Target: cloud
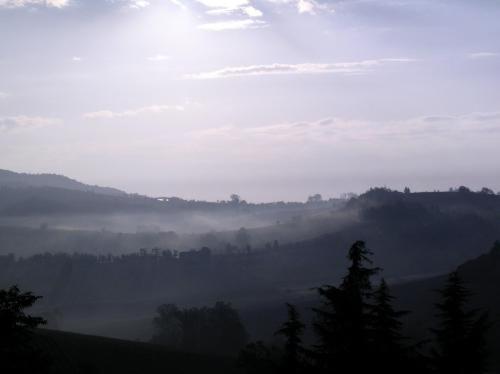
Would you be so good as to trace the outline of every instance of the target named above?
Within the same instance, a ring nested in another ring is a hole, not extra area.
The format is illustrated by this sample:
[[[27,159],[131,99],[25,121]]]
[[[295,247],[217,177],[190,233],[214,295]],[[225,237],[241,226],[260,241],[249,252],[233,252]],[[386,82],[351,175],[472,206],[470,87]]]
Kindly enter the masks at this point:
[[[148,57],[147,60],[153,62],[160,62],[165,61],[170,59],[170,56],[160,54],[156,54],[158,55]]]
[[[186,78],[191,79],[212,79],[267,75],[288,74],[360,74],[368,72],[372,68],[389,63],[403,63],[412,62],[416,60],[405,58],[388,58],[386,59],[377,59],[354,62],[332,63],[326,63],[322,64],[316,63],[288,64],[279,64],[279,63],[264,65],[254,65],[234,67],[228,67],[213,71],[187,75]]]
[[[240,19],[233,19],[203,24],[198,27],[201,29],[213,31],[231,30],[238,29],[255,28],[263,25],[264,23],[260,21],[253,21],[252,18],[258,18],[263,16],[263,12],[255,7],[249,0],[195,0],[199,3],[208,8],[205,13],[210,16],[224,16],[239,15],[246,18]]]
[[[314,15],[321,11],[334,12],[334,7],[330,4],[328,2],[324,2],[316,0],[266,0],[269,2],[278,5],[287,5],[295,7],[299,14],[309,14]]]
[[[216,31],[237,30],[261,28],[267,26],[266,22],[257,19],[261,18],[265,15],[262,10],[256,7],[253,0],[191,0],[187,1],[175,0],[171,0],[172,3],[184,9],[189,5],[197,13],[200,9],[200,5],[202,14],[198,14],[198,18],[204,20],[198,25],[198,29],[209,31]]]
[[[197,27],[200,29],[210,31],[240,30],[245,29],[252,29],[265,27],[267,24],[263,21],[251,19],[245,19],[243,20],[234,20],[224,21],[209,23],[202,24]]]
[[[242,7],[241,9],[247,16],[252,17],[261,17],[263,16],[263,12],[256,8],[252,6],[245,6],[247,7]]]
[[[60,124],[62,121],[56,118],[40,117],[27,116],[21,115],[22,116],[0,117],[0,130],[4,131],[7,130],[20,129],[33,128],[37,128]]]
[[[196,0],[200,3],[210,8],[231,9],[236,9],[242,6],[248,5],[249,4],[249,0]]]
[[[212,166],[212,174],[224,169],[226,173],[244,170],[269,171],[287,177],[301,173],[324,176],[326,172],[341,173],[350,178],[359,173],[370,174],[385,171],[389,177],[399,173],[407,174],[409,170],[434,173],[453,169],[465,164],[494,171],[497,149],[497,140],[500,135],[500,113],[473,113],[464,115],[435,116],[381,121],[332,117],[310,121],[281,123],[251,127],[225,126],[194,131],[178,145],[178,159],[191,157],[184,149],[196,149],[198,159],[203,158],[207,164],[206,170]],[[440,121],[429,121],[429,119],[439,117]]]
[[[306,0],[299,0],[297,4],[297,9],[299,13],[306,13],[315,14],[315,7],[316,7],[314,3],[310,1]]]
[[[475,52],[477,53],[472,53],[468,55],[469,58],[474,59],[479,59],[496,57],[500,57],[500,53],[498,52]]]
[[[248,150],[249,155],[257,149],[293,149],[297,147],[311,147],[315,149],[319,146],[323,145],[330,149],[334,146],[353,146],[357,144],[365,144],[374,150],[382,144],[391,144],[395,146],[407,144],[418,144],[432,142],[436,144],[455,144],[460,141],[470,142],[472,137],[479,145],[482,140],[492,140],[491,134],[500,135],[500,112],[474,113],[459,115],[418,117],[402,120],[381,122],[331,117],[309,122],[296,122],[246,128],[230,126],[202,130],[193,134],[194,141],[202,145],[204,144],[215,149],[233,149],[237,152]]]
[[[84,118],[93,120],[98,119],[113,119],[130,117],[134,117],[142,115],[159,114],[168,111],[182,111],[185,109],[184,106],[178,105],[173,106],[169,105],[153,105],[130,110],[120,112],[116,112],[109,110],[104,110],[93,112],[85,113]]]
[[[0,100],[8,98],[10,95],[8,93],[0,91]]]
[[[254,0],[192,0],[188,1],[174,0],[169,0],[174,4],[185,9],[187,7],[185,3],[197,3],[202,5],[207,9],[205,13],[212,16],[218,16],[234,14],[240,14],[249,17],[261,17],[264,15],[262,9],[258,8]],[[298,13],[303,14],[316,14],[322,11],[334,12],[334,8],[330,2],[322,0],[261,0],[257,5],[263,5],[266,3],[270,3],[280,7],[285,6],[295,8]]]
[[[199,3],[203,5],[207,8],[210,8],[205,12],[210,15],[226,15],[231,14],[237,12],[241,12],[245,13],[243,9],[251,7],[249,0],[195,0]]]
[[[9,8],[20,8],[28,6],[41,6],[57,8],[64,8],[70,4],[70,0],[0,0],[0,7]]]
[[[72,60],[72,61],[77,63],[82,61],[82,58],[78,56],[73,56],[71,60]]]
[[[145,0],[130,0],[129,7],[135,9],[142,9],[148,7],[150,4],[150,2]]]
[[[179,7],[180,8],[184,10],[187,9],[187,8],[184,3],[180,0],[170,0],[170,3],[174,4],[174,5]]]

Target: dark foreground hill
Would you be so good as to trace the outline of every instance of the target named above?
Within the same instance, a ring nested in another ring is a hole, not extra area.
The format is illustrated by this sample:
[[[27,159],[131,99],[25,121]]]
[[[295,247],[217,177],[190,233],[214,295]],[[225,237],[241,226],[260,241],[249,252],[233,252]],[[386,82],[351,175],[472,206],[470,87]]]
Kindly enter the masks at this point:
[[[488,313],[491,326],[487,334],[488,348],[488,374],[500,374],[500,242],[496,242],[488,253],[484,254],[457,267],[457,272],[464,281],[467,288],[470,292],[469,310],[484,311]],[[404,334],[410,338],[410,342],[423,342],[422,351],[427,353],[431,348],[431,343],[433,336],[431,329],[436,327],[437,321],[437,311],[435,306],[440,300],[439,290],[443,289],[448,277],[447,273],[439,276],[397,284],[391,286],[392,292],[396,297],[397,309],[410,312],[403,318],[404,326]],[[248,308],[242,311],[242,316],[249,330],[262,339],[272,339],[272,334],[286,317],[284,305],[276,304],[252,308]],[[307,296],[293,301],[308,325],[306,332],[306,340],[311,344],[315,342],[310,327],[314,317],[312,308],[317,307],[320,301],[315,292]]]
[[[188,374],[207,373],[230,374],[239,372],[233,358],[215,357],[171,351],[157,345],[85,335],[47,330],[42,329],[37,332],[36,342],[52,359],[52,369],[54,374],[150,374],[163,373]]]
[[[489,253],[485,254],[458,267],[457,271],[470,291],[470,307],[488,312],[492,325],[489,335],[490,349],[489,348],[491,368],[493,373],[500,373],[500,251],[500,242],[497,242]],[[397,296],[400,307],[411,312],[407,317],[408,334],[421,339],[426,339],[430,337],[429,328],[435,324],[436,316],[435,303],[439,302],[439,296],[436,290],[441,289],[446,281],[446,276],[439,276],[434,278],[412,282],[394,287],[394,292]]]

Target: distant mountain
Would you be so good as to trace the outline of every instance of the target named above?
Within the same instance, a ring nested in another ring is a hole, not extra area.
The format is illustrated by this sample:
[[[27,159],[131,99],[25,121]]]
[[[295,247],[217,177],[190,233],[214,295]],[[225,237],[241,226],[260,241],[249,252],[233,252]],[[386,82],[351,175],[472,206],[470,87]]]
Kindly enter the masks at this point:
[[[11,187],[15,188],[24,187],[50,187],[95,193],[114,196],[122,196],[127,194],[125,192],[114,188],[94,186],[85,184],[61,175],[53,174],[36,174],[18,173],[0,169],[0,187]]]
[[[332,211],[345,205],[346,199],[333,199],[303,203],[297,202],[251,203],[238,199],[214,202],[194,200],[186,200],[176,197],[151,197],[135,194],[128,194],[117,189],[87,185],[64,176],[49,174],[32,175],[0,170],[0,225],[37,227],[50,225],[55,228],[63,228],[93,230],[105,228],[116,231],[144,231],[143,229],[158,231],[206,232],[238,229],[242,227],[263,227],[286,221],[298,216],[327,215]]]

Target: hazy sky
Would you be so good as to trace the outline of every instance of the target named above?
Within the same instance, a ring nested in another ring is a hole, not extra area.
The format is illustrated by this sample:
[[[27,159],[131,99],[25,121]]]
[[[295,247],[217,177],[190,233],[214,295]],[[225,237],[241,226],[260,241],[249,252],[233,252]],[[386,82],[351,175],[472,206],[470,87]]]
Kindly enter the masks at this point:
[[[249,200],[302,200],[316,191],[330,197],[349,191],[359,192],[371,186],[384,185],[395,188],[442,189],[463,184],[476,189],[484,185],[500,191],[500,1],[494,0],[111,0],[0,0],[0,168],[18,171],[61,173],[92,184],[111,185],[131,192],[205,199],[224,199],[234,192]]]

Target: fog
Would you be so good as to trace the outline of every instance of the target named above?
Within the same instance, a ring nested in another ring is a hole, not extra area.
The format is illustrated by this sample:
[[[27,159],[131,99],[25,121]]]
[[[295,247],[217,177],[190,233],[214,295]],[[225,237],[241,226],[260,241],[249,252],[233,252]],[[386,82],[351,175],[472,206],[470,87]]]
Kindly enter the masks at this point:
[[[500,3],[493,0],[0,0],[0,372],[10,374],[150,374],[171,373],[268,374],[351,373],[418,374],[500,374],[500,297],[500,90]]]

